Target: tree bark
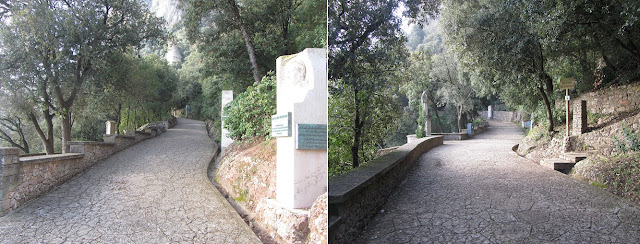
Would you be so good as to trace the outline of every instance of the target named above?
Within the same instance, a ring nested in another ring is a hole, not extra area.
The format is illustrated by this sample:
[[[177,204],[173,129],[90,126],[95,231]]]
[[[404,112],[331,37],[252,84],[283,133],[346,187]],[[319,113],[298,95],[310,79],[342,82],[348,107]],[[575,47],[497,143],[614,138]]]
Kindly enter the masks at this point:
[[[4,126],[8,131],[17,132],[20,138],[18,140],[14,140],[9,134],[9,132],[0,129],[0,139],[4,140],[13,146],[18,148],[24,152],[29,154],[29,146],[24,134],[21,124],[21,120],[18,118],[0,118],[0,124]]]
[[[54,148],[53,125],[53,115],[49,114],[49,110],[43,111],[45,122],[47,126],[47,136],[40,126],[37,119],[35,115],[31,112],[27,114],[28,117],[32,123],[45,148],[46,154],[50,155],[54,153]]]
[[[438,112],[435,100],[434,100],[433,96],[429,96],[429,99],[431,102],[432,107],[437,119],[439,128],[441,133],[445,132],[443,130],[443,128],[442,123],[440,118]]]
[[[459,133],[461,129],[462,130],[463,126],[462,128],[462,114],[463,108],[462,106],[458,106],[457,111],[458,116],[457,121],[458,127],[458,131]]]
[[[353,168],[355,168],[359,166],[359,153],[360,145],[362,134],[362,128],[364,124],[361,120],[360,116],[360,112],[359,105],[358,101],[354,98],[355,102],[355,107],[354,130],[354,136],[353,143],[351,147],[352,160],[352,164]],[[357,91],[356,93],[355,92],[357,98]]]
[[[70,147],[68,143],[71,139],[71,112],[67,109],[65,109],[66,113],[61,114],[61,120],[62,140],[62,153],[70,153]]]
[[[543,99],[543,100],[547,114],[547,118],[549,123],[547,130],[549,132],[553,132],[554,126],[553,116],[552,114],[550,101],[545,92],[545,90],[541,85],[538,86],[539,93]]]
[[[127,130],[131,129],[129,127],[130,119],[129,114],[130,116],[130,105],[129,103],[127,110],[127,115],[126,124],[126,128]]]
[[[242,18],[239,12],[239,9],[235,1],[236,0],[227,0],[226,2],[231,10],[234,17],[235,22],[239,27],[241,31],[246,47],[253,70],[253,78],[256,83],[260,83],[261,79],[259,72],[259,67],[255,53],[255,49],[253,44],[252,39],[245,24],[244,23]]]
[[[121,115],[122,105],[120,102],[116,111],[116,134],[120,134]]]

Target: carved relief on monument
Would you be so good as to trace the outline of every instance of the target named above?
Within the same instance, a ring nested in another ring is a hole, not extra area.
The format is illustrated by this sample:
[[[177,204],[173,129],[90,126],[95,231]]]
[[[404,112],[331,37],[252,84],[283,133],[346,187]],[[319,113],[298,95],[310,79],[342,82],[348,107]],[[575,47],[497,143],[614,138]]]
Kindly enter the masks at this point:
[[[313,89],[313,83],[308,79],[307,70],[305,63],[299,60],[295,56],[285,61],[284,66],[283,78],[278,80],[278,85],[279,89],[284,88],[290,96],[289,98],[292,102],[297,103],[304,101],[308,91]]]

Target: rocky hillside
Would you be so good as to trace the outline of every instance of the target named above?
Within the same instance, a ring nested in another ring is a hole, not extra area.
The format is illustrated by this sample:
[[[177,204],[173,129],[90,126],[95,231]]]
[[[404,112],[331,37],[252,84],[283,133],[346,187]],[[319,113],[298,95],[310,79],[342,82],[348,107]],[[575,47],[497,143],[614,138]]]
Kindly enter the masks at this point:
[[[640,151],[640,81],[632,84],[616,87],[612,87],[584,94],[573,101],[586,100],[588,113],[587,118],[588,128],[587,132],[581,135],[574,135],[570,137],[569,151],[588,154],[588,158],[576,164],[569,174],[573,177],[589,183],[640,204],[640,154],[636,151]],[[556,128],[559,133],[549,133],[541,126],[532,129],[527,136],[522,139],[517,150],[518,154],[537,162],[546,158],[557,158],[562,153],[565,125],[561,125]]]
[[[254,211],[259,200],[265,198],[275,199],[276,181],[276,139],[268,140],[257,140],[253,142],[247,142],[241,145],[233,144],[223,152],[222,159],[217,167],[216,178],[217,183],[227,190],[229,195],[237,202],[246,206],[250,211]]]

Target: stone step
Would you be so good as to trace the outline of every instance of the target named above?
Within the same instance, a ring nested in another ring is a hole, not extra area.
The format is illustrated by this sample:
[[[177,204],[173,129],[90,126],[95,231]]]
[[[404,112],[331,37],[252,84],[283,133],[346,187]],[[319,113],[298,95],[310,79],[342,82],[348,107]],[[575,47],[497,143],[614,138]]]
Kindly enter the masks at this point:
[[[550,158],[548,159],[544,159],[540,161],[540,165],[541,165],[548,168],[560,171],[570,170],[575,164],[575,162],[572,162],[564,159],[558,158]]]
[[[572,162],[575,163],[579,162],[582,160],[587,159],[585,158],[589,155],[585,153],[578,153],[574,152],[572,153],[565,153],[561,155],[561,158]]]

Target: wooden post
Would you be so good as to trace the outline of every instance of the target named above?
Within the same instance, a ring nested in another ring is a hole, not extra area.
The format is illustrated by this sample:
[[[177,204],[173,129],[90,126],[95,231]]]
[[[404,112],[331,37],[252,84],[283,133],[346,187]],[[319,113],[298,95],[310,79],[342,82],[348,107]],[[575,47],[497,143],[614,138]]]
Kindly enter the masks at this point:
[[[570,135],[570,128],[569,130],[570,122],[569,116],[570,114],[570,100],[566,98],[570,98],[569,97],[569,89],[565,89],[566,91],[566,97],[565,96],[566,104],[566,114],[565,112],[566,118],[566,136],[569,137]]]

